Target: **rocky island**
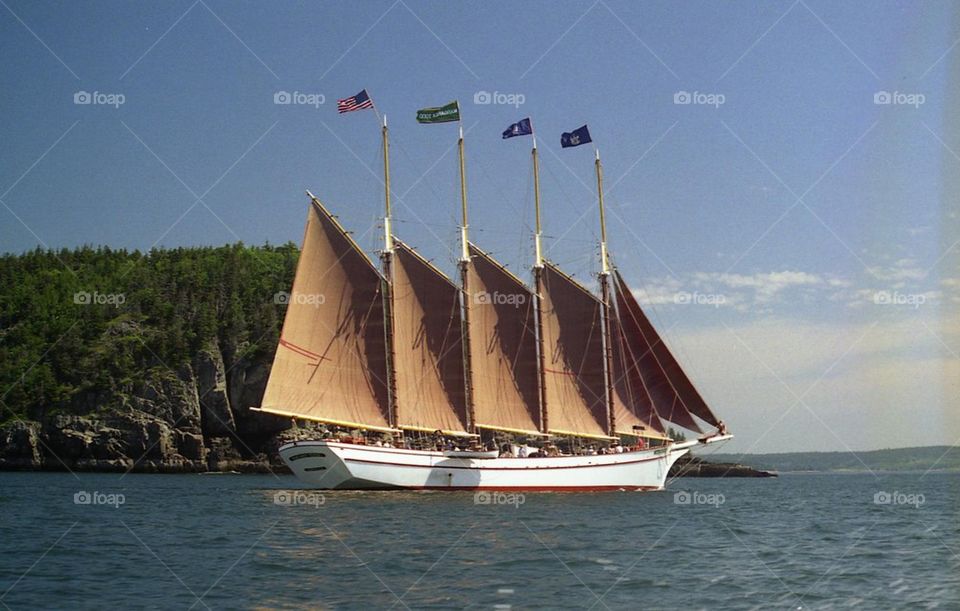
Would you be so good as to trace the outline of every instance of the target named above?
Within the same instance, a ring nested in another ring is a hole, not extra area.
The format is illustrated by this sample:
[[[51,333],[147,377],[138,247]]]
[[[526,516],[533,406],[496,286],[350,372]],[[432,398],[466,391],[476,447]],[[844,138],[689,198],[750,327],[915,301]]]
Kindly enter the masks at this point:
[[[0,258],[0,470],[103,471],[169,473],[220,471],[286,472],[275,450],[294,435],[290,420],[248,410],[261,403],[298,254],[296,245],[251,247],[237,244],[214,248],[157,249],[148,253],[100,248],[32,252]],[[685,457],[674,466],[671,476],[765,477],[771,474],[740,465],[713,465],[695,457]],[[313,426],[300,422],[300,433]]]

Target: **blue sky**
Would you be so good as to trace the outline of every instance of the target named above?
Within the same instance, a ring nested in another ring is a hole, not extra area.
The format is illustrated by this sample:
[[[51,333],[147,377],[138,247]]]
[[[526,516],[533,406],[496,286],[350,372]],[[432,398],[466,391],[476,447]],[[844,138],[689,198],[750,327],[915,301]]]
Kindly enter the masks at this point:
[[[458,196],[454,125],[417,125],[414,110],[459,98],[466,131],[472,238],[522,274],[532,259],[532,193],[528,137],[502,141],[499,132],[517,119],[532,116],[541,150],[547,255],[588,283],[598,268],[592,148],[559,149],[559,134],[587,123],[604,159],[611,248],[617,263],[707,397],[739,436],[728,450],[857,449],[956,442],[959,436],[960,322],[958,183],[960,134],[949,110],[957,107],[958,17],[948,3],[885,3],[870,7],[817,1],[773,3],[496,2],[468,3],[397,1],[348,3],[183,1],[152,4],[113,2],[4,2],[0,10],[0,219],[0,251],[95,244],[144,249],[156,246],[300,241],[308,188],[330,207],[372,253],[380,244],[379,132],[372,111],[337,116],[335,100],[366,88],[390,121],[397,233],[448,272],[454,269]],[[277,91],[323,95],[320,106],[274,104]],[[93,93],[123,95],[122,105],[73,103],[78,91]],[[473,103],[481,91],[522,98],[523,105]],[[683,93],[720,104],[676,104]]]

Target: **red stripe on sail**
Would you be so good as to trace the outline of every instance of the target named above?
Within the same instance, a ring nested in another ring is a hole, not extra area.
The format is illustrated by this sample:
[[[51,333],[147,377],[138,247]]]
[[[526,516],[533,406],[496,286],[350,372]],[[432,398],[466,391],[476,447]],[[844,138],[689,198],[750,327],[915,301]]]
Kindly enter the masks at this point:
[[[312,352],[306,349],[296,345],[281,338],[279,341],[280,345],[284,346],[292,351],[304,356],[315,359],[319,361],[324,360],[329,360],[328,358]]]

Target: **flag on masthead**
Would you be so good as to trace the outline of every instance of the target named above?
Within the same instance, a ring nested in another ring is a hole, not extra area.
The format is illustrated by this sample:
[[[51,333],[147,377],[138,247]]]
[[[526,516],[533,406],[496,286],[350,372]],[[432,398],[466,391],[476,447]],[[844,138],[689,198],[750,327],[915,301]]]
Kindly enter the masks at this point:
[[[502,138],[505,139],[517,136],[530,135],[533,133],[530,117],[524,119],[511,125],[502,133]]]
[[[575,147],[592,141],[587,125],[585,125],[571,132],[567,133],[562,133],[561,138],[561,144],[562,148]]]
[[[458,121],[460,120],[460,114],[458,101],[454,101],[446,105],[439,107],[430,107],[417,110],[416,120],[420,123],[440,123]]]
[[[365,89],[354,96],[338,100],[337,107],[338,113],[343,113],[373,108],[373,103]]]

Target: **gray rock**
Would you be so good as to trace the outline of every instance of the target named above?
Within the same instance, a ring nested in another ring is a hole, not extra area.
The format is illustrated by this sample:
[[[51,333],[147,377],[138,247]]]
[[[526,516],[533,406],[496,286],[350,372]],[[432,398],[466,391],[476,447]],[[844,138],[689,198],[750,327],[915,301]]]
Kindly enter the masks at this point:
[[[35,422],[15,420],[0,430],[0,468],[9,469],[38,469],[42,467],[42,458],[39,433],[41,424]]]
[[[228,373],[228,385],[239,436],[253,445],[261,445],[278,433],[290,428],[290,419],[252,411],[249,407],[256,407],[261,404],[269,374],[271,360],[251,362],[242,359]]]
[[[150,414],[176,427],[197,432],[201,432],[201,416],[196,381],[190,368],[186,367],[175,373],[163,367],[154,367],[146,372],[143,380],[136,383],[129,397],[125,397],[125,403],[134,410]]]
[[[203,434],[208,437],[228,436],[236,432],[236,427],[227,389],[227,380],[223,357],[216,342],[201,352],[194,358],[194,370],[196,375],[197,391],[201,408],[201,417]]]
[[[275,450],[292,433],[289,419],[251,411],[248,407],[261,405],[273,355],[225,357],[215,342],[193,358],[191,364],[174,371],[159,365],[145,370],[139,378],[111,390],[89,390],[73,395],[68,404],[41,408],[32,421],[9,423],[0,429],[0,469],[37,469],[157,472],[201,472],[206,471],[287,472]],[[137,329],[121,322],[108,332],[121,338]]]

